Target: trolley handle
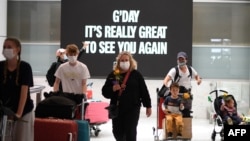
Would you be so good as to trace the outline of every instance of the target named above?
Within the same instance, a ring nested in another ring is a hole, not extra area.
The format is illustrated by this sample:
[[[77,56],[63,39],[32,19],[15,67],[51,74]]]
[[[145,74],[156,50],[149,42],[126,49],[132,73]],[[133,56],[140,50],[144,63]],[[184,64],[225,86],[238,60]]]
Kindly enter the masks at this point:
[[[218,92],[220,92],[229,93],[227,91],[223,90],[214,90],[209,93],[210,94],[215,93],[216,99],[218,96]]]
[[[216,93],[218,93],[218,91],[226,93],[229,93],[227,91],[223,90],[214,90],[209,93],[210,94],[211,94],[215,92]]]

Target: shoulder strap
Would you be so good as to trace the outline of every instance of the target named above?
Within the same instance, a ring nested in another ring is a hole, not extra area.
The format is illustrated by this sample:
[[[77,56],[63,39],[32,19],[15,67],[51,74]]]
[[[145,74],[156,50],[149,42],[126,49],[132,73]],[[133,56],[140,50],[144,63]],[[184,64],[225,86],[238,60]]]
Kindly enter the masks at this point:
[[[124,80],[123,80],[122,84],[126,84],[127,81],[130,74],[130,71],[128,71],[125,76]],[[121,88],[118,95],[119,96],[121,96],[122,92]]]
[[[176,82],[177,78],[179,77],[180,79],[178,66],[175,67],[176,73],[174,78],[174,82]],[[179,81],[178,79],[177,83]]]
[[[175,73],[174,82],[178,82],[180,80],[181,76],[179,75],[179,69],[178,66],[175,67],[175,70],[176,70],[176,74]],[[189,76],[187,76],[192,78],[192,69],[191,66],[188,65],[187,67],[189,72]],[[178,78],[179,78],[179,79]],[[178,80],[177,80],[178,79]]]
[[[130,74],[130,69],[126,74],[122,84],[126,84],[128,78]],[[118,99],[116,104],[119,105],[119,98],[121,95],[123,90],[121,89],[120,88],[118,95]]]
[[[192,78],[192,70],[191,66],[188,66],[189,73],[190,75],[188,76]]]

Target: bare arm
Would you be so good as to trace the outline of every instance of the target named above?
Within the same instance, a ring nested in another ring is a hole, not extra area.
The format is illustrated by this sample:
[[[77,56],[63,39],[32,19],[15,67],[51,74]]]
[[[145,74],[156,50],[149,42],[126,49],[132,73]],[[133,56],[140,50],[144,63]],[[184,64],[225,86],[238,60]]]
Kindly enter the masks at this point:
[[[83,79],[82,82],[82,93],[85,94],[87,93],[87,79]]]
[[[53,87],[54,92],[58,92],[59,90],[59,85],[61,80],[57,77],[56,77]]]
[[[223,103],[220,108],[221,111],[224,111],[224,108],[225,104]]]
[[[162,83],[164,83],[166,87],[170,87],[170,83],[172,79],[169,75],[166,75],[165,79],[164,77],[164,82]]]
[[[16,116],[19,118],[22,116],[25,104],[27,99],[28,93],[28,89],[30,88],[26,85],[22,85],[21,88],[20,97],[17,111]]]

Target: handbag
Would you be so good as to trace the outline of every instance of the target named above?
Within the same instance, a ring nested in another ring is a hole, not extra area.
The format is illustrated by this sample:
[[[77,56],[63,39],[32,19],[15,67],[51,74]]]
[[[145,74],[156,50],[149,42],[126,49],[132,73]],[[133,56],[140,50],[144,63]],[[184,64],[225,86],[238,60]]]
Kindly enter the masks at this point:
[[[104,108],[108,110],[108,115],[109,119],[113,119],[117,117],[119,112],[119,107],[118,109],[119,102],[119,98],[118,99],[116,104],[110,104],[108,107]],[[129,70],[126,74],[126,75],[123,81],[123,84],[125,84],[129,76],[130,72]],[[118,97],[120,97],[122,93],[122,92],[121,88],[118,95]]]
[[[158,96],[160,97],[164,97],[168,95],[170,93],[170,89],[163,84],[161,88],[158,92]]]
[[[104,109],[107,109],[108,111],[108,115],[109,119],[112,119],[117,117],[119,112],[118,107],[118,105],[112,104],[109,105],[109,106]]]

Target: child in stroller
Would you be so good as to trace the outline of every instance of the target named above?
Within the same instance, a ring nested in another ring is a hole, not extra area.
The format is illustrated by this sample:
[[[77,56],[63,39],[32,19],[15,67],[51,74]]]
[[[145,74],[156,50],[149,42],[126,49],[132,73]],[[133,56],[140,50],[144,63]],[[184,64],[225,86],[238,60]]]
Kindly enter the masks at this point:
[[[232,125],[235,124],[241,124],[242,118],[240,121],[240,117],[238,113],[237,112],[237,104],[235,99],[233,95],[227,93],[229,92],[222,90],[214,90],[210,92],[210,94],[215,93],[215,98],[213,102],[213,104],[214,110],[216,114],[213,116],[214,120],[214,128],[211,137],[212,141],[214,141],[216,136],[216,134],[220,134],[221,138],[222,141],[224,140],[224,124]],[[218,132],[217,133],[215,126],[217,125],[222,127],[220,131]],[[229,113],[229,116],[228,115],[227,109],[231,113],[235,113],[231,115],[234,115],[233,118],[232,118]],[[218,95],[219,92],[223,92],[223,95]],[[234,119],[236,116],[237,121],[234,121]],[[229,120],[228,116],[229,117],[231,118]],[[228,105],[231,104],[231,106]],[[212,100],[211,101],[212,103]],[[232,108],[229,108],[230,107]]]
[[[231,95],[227,95],[222,99],[222,103],[220,108],[221,112],[221,116],[222,116],[223,123],[230,125],[237,125],[242,124],[242,120],[243,118],[237,111],[237,109],[234,97]]]

